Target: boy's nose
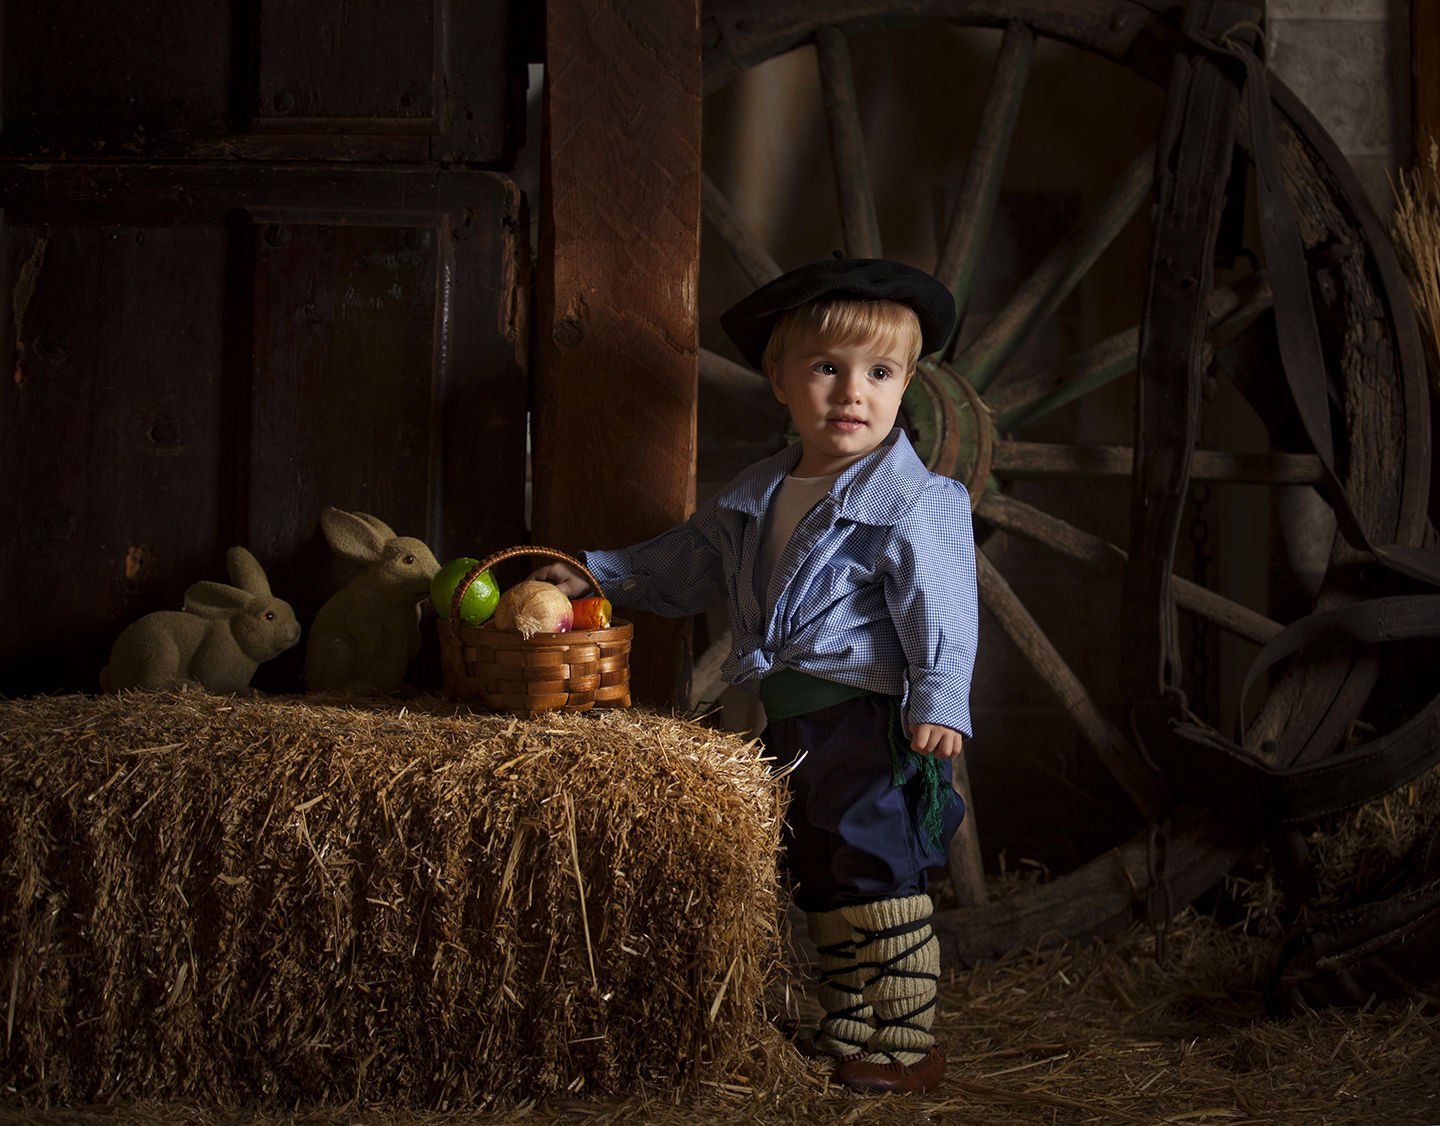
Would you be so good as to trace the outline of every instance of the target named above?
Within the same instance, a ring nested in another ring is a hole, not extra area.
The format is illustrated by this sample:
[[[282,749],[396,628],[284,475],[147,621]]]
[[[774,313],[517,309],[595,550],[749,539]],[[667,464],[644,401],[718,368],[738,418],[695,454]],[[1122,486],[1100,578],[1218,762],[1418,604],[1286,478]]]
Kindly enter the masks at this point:
[[[836,393],[841,402],[858,402],[860,398],[860,391],[862,384],[862,377],[854,372],[848,372],[835,382]]]

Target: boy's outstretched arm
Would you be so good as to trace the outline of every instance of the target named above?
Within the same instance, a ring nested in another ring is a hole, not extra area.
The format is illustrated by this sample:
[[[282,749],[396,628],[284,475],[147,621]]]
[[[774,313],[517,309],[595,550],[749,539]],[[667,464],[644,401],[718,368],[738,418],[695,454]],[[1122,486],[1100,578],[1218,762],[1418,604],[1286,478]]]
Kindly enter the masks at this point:
[[[554,583],[567,598],[578,598],[591,588],[589,580],[579,571],[567,563],[556,561],[532,571],[526,578]]]
[[[921,723],[913,726],[911,737],[911,747],[918,753],[940,758],[955,758],[961,754],[963,746],[963,734],[955,729],[936,724]]]

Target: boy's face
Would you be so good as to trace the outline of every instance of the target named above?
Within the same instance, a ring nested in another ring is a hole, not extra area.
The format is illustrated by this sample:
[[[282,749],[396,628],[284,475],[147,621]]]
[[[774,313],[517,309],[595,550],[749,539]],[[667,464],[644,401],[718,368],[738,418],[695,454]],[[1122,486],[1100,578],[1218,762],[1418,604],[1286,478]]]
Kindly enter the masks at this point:
[[[896,340],[882,337],[857,345],[830,344],[814,329],[797,338],[770,375],[775,397],[787,406],[801,440],[803,453],[794,475],[808,478],[839,472],[879,447],[894,426],[903,395],[914,370],[906,370]]]

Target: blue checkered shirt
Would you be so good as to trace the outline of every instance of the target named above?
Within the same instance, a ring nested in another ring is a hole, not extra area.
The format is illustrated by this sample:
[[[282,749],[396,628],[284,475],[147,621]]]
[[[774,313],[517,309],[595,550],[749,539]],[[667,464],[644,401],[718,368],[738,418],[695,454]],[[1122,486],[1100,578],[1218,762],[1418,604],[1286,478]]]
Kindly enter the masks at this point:
[[[800,519],[778,562],[767,592],[756,589],[767,503],[780,482],[800,461],[798,442],[746,469],[682,525],[627,549],[586,552],[584,560],[613,602],[667,616],[686,616],[726,603],[733,646],[721,672],[726,682],[754,686],[771,671],[793,669],[876,692],[902,696],[907,724],[934,723],[970,734],[969,694],[979,634],[973,533],[968,496],[961,483],[928,471],[898,427],[880,450],[844,470],[826,497]]]

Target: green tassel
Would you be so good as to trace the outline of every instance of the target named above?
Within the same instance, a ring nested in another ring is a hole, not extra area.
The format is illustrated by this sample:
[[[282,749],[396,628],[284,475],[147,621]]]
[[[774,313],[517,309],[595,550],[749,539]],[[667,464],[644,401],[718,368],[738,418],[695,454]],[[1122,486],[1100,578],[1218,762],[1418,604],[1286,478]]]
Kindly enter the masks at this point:
[[[946,810],[955,799],[954,791],[945,776],[941,762],[933,756],[922,755],[914,751],[904,739],[899,697],[890,697],[889,742],[892,761],[892,786],[898,787],[904,784],[904,767],[907,756],[917,761],[920,781],[924,789],[924,809],[923,824],[933,848],[939,848],[943,843]]]

